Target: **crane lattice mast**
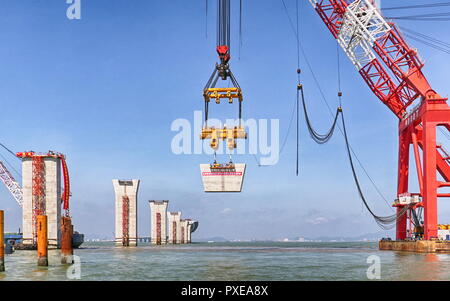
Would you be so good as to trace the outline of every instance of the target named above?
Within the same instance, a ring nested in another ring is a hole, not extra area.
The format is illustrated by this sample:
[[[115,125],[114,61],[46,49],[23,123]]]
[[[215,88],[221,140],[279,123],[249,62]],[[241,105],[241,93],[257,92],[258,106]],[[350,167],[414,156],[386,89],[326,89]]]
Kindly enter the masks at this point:
[[[9,171],[4,164],[0,160],[0,178],[12,195],[19,205],[21,207],[23,207],[23,196],[22,189],[19,183],[17,182]]]
[[[445,99],[433,90],[422,71],[424,64],[420,59],[416,50],[409,46],[395,24],[387,21],[372,1],[368,0],[309,0],[318,14],[372,91],[399,119],[399,156],[397,198],[395,205],[399,214],[405,206],[411,206],[411,211],[419,207],[424,207],[423,238],[429,240],[437,237],[437,200],[441,197],[450,197],[449,193],[439,193],[438,188],[450,187],[450,168],[448,155],[436,141],[436,127],[441,126],[450,132],[450,108]],[[412,144],[413,147],[420,191],[416,193],[410,193],[408,185],[409,175],[409,152]],[[414,212],[403,215],[398,214],[396,235],[398,240],[405,240],[411,233],[406,230],[412,225]],[[438,181],[437,172],[444,180]]]

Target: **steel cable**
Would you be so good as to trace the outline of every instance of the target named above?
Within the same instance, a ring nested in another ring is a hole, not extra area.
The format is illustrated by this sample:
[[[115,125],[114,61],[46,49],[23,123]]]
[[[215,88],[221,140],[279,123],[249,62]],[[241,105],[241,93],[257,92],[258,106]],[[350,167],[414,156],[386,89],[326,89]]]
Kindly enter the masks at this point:
[[[437,7],[450,6],[450,2],[446,2],[442,3],[434,3],[430,4],[412,5],[406,6],[388,7],[380,9],[383,11],[396,10],[408,9],[425,8],[432,8]]]
[[[290,26],[298,44],[300,47],[301,52],[315,84],[320,94],[321,99],[327,108],[331,116],[333,116],[333,112],[330,106],[323,90],[316,76],[313,68],[304,49],[296,31],[296,29],[290,16],[286,5],[284,1],[285,0],[281,0],[284,10],[289,22]],[[350,149],[353,155],[361,168],[381,198],[383,198],[388,207],[392,210],[386,198],[380,190],[360,160],[356,153],[350,144]],[[338,123],[337,127],[340,133],[344,135],[343,131]]]
[[[363,192],[357,175],[349,145],[348,137],[346,128],[344,114],[342,110],[341,114],[343,131],[344,132],[344,136],[348,158],[350,163],[353,177],[360,197],[362,201],[366,208],[380,227],[383,229],[387,230],[391,229],[395,226],[397,219],[404,215],[410,208],[410,206],[405,206],[398,212],[392,215],[386,216],[378,216],[373,212],[368,204]]]
[[[298,101],[301,101],[299,100],[301,94],[301,97],[305,119],[308,129],[309,133],[311,137],[316,143],[320,144],[324,144],[328,142],[332,137],[336,127],[339,115],[342,111],[340,107],[337,108],[335,116],[332,124],[330,128],[326,133],[327,134],[321,134],[316,131],[313,127],[310,120],[307,110],[304,94],[303,88],[300,84],[297,90],[297,95]]]

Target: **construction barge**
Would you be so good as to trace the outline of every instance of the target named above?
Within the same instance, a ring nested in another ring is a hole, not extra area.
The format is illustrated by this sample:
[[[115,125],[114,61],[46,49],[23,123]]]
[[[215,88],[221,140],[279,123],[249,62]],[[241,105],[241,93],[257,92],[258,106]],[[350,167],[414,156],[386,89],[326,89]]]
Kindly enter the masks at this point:
[[[34,244],[23,244],[22,237],[23,239],[23,234],[21,233],[5,233],[5,240],[4,242],[6,246],[10,246],[15,250],[36,250],[36,245]],[[73,234],[72,239],[72,247],[75,249],[79,248],[84,242],[84,234],[78,233],[80,232],[75,231]]]
[[[379,250],[404,251],[408,252],[425,253],[450,253],[450,241],[434,240],[407,240],[399,241],[387,239],[383,239],[379,241]]]

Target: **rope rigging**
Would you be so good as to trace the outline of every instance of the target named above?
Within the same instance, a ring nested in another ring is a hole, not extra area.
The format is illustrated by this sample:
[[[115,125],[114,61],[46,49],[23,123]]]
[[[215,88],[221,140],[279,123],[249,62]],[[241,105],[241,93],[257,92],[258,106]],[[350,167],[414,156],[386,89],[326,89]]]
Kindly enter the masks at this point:
[[[299,5],[298,0],[296,0],[296,18],[297,46],[297,69],[298,85],[300,85],[301,79],[300,58],[300,54],[299,35],[300,31],[299,24]],[[298,92],[297,90],[296,109],[296,162],[296,176],[300,175],[299,174],[299,120],[299,105]]]
[[[381,228],[387,230],[391,229],[395,226],[397,219],[407,213],[407,211],[412,208],[409,206],[404,206],[400,212],[387,216],[379,216],[374,213],[370,207],[362,190],[361,185],[356,172],[348,138],[344,115],[341,105],[338,107],[334,119],[333,123],[329,131],[325,134],[320,134],[312,127],[310,119],[308,115],[304,94],[303,87],[300,83],[298,86],[297,97],[301,97],[305,116],[305,120],[311,137],[316,143],[321,144],[327,143],[332,137],[338,121],[339,115],[341,115],[342,126],[347,154],[352,172],[353,178],[360,197],[365,207],[377,223]],[[340,99],[343,93],[339,92],[339,97]]]
[[[411,210],[412,216],[412,221],[415,227],[422,227],[423,225],[423,220],[421,219],[423,211],[423,207],[418,207],[416,213],[416,210]]]
[[[296,30],[288,11],[287,7],[284,1],[285,0],[281,0],[285,13],[287,17],[293,34],[298,44],[298,48],[299,48],[306,64],[315,84],[315,85],[318,90],[321,97],[321,101],[323,102],[331,116],[334,117],[334,113],[330,106],[323,90],[312,66],[305,51],[299,38],[299,34]],[[384,195],[378,187],[370,175],[353,149],[351,145],[349,145],[351,151],[354,158],[366,176],[369,180],[376,191],[379,195],[385,202],[390,210],[393,210],[389,203]],[[337,128],[342,135],[344,135],[341,125],[337,124]]]
[[[386,16],[387,19],[396,20],[400,20],[421,21],[450,21],[450,12],[445,12],[443,13],[420,14],[418,15],[400,16]]]
[[[391,229],[395,226],[397,219],[406,213],[410,207],[406,206],[398,213],[387,216],[379,216],[374,213],[368,204],[361,187],[356,171],[353,160],[347,133],[343,111],[341,105],[337,109],[332,126],[326,134],[320,134],[313,128],[307,110],[304,94],[303,85],[299,83],[297,91],[297,97],[301,96],[305,118],[308,130],[312,139],[319,144],[326,144],[332,137],[338,121],[339,115],[341,115],[342,126],[343,130],[347,153],[354,180],[360,197],[365,207],[381,228],[387,230]],[[339,91],[339,98],[340,100],[343,94]]]
[[[394,10],[408,9],[425,8],[432,8],[437,7],[450,6],[450,2],[444,2],[442,3],[423,4],[415,5],[404,6],[390,7],[380,9],[383,11]]]
[[[218,13],[219,19],[218,17],[217,34],[217,46],[226,46],[230,47],[230,2],[228,1],[219,1],[218,9]]]
[[[239,21],[239,53],[238,57],[239,61],[241,57],[241,49],[243,45],[243,29],[242,25],[243,15],[243,0],[240,0],[240,4]]]
[[[13,157],[17,158],[15,153],[3,144],[1,143],[0,142],[0,146],[3,148],[12,155],[13,155]]]
[[[405,36],[415,41],[416,41],[433,48],[447,54],[450,54],[450,44],[444,41],[418,32],[404,27],[405,26],[401,26],[402,31],[403,31]]]
[[[390,19],[404,20],[427,21],[446,21],[450,20],[448,17],[450,14],[449,12],[440,12],[436,13],[420,14],[415,15],[393,16],[386,17]],[[450,2],[443,2],[441,3],[422,4],[416,5],[411,5],[392,7],[381,8],[381,11],[385,12],[392,11],[411,9],[418,9],[437,8],[441,8],[450,6]]]
[[[288,140],[289,136],[291,132],[292,126],[294,120],[294,116],[296,116],[296,173],[297,177],[299,173],[299,99],[297,94],[295,101],[293,106],[292,111],[288,125],[288,128],[279,151],[279,156],[283,153]],[[299,41],[297,37],[297,65],[298,83],[301,79],[300,58],[300,54]],[[298,0],[296,0],[296,10],[297,14],[296,25],[297,30],[294,29],[294,25],[288,14],[289,21],[295,33],[299,32],[299,9]],[[272,165],[262,165],[255,154],[253,156],[259,168],[260,167],[269,167]],[[284,0],[281,0],[286,12],[287,14],[287,8]]]
[[[373,212],[368,204],[363,192],[362,191],[360,183],[357,175],[349,145],[348,137],[346,127],[344,115],[343,111],[341,111],[341,117],[343,130],[347,153],[349,160],[354,180],[360,197],[364,204],[366,208],[381,228],[387,230],[391,229],[395,226],[397,219],[406,214],[411,207],[409,206],[404,206],[398,213],[387,216],[378,216]]]
[[[307,111],[306,103],[304,95],[303,85],[299,83],[297,90],[297,98],[299,99],[301,95],[301,97],[305,119],[308,129],[309,133],[311,137],[316,143],[320,144],[324,144],[328,142],[332,137],[336,127],[339,115],[342,111],[341,107],[338,107],[332,124],[330,128],[326,134],[321,134],[316,131],[313,127],[310,120],[309,115]]]
[[[298,106],[301,97],[305,119],[310,136],[317,144],[325,144],[331,140],[337,125],[344,137],[346,146],[347,153],[352,171],[352,174],[360,197],[364,205],[379,226],[384,229],[390,229],[394,227],[398,218],[407,213],[411,206],[405,206],[398,212],[388,216],[379,216],[374,213],[368,204],[361,187],[354,164],[352,153],[354,154],[349,142],[342,107],[342,103],[341,80],[340,67],[339,48],[337,48],[338,85],[339,90],[338,95],[339,101],[339,105],[334,116],[332,124],[329,130],[324,135],[315,130],[311,122],[307,109],[303,86],[300,79],[300,51],[302,53],[315,81],[331,114],[331,109],[326,100],[323,92],[314,73],[311,65],[307,59],[306,54],[301,44],[299,34],[299,19],[298,0],[297,1],[297,23],[296,29],[289,15],[287,7],[284,0],[281,0],[285,11],[292,29],[295,35],[297,43],[297,53],[298,57],[297,64],[298,81],[297,90],[297,176],[298,174],[298,166],[299,162],[298,157],[298,124],[299,120],[298,115]],[[342,118],[342,131],[338,124],[339,114]],[[376,187],[373,181],[371,180],[372,184]],[[376,192],[380,193],[378,188]],[[383,199],[387,202],[387,201],[383,196]]]
[[[6,163],[15,173],[16,175],[20,177],[21,173],[12,165],[6,157],[1,154],[0,155],[1,157]],[[0,141],[0,146],[13,156],[14,158],[18,159],[16,155],[11,149],[7,147],[2,143]]]
[[[242,90],[230,68],[229,62],[231,58],[230,52],[231,44],[231,8],[230,0],[218,0],[217,9],[217,36],[216,51],[220,60],[216,65],[203,90],[204,106],[204,125],[200,137],[203,140],[210,139],[210,145],[216,156],[216,151],[219,147],[219,141],[226,141],[229,150],[232,151],[237,147],[236,139],[247,139],[247,134],[242,124],[243,98]],[[236,99],[238,103],[238,125],[225,125],[221,128],[217,128],[208,124],[209,114],[209,103],[212,101],[219,105],[224,98],[231,105]],[[242,0],[240,6],[240,22],[239,26],[242,27]],[[240,28],[240,33],[239,44],[242,40],[241,35],[242,29]],[[218,84],[219,80],[226,83]],[[218,164],[215,159],[214,164]]]

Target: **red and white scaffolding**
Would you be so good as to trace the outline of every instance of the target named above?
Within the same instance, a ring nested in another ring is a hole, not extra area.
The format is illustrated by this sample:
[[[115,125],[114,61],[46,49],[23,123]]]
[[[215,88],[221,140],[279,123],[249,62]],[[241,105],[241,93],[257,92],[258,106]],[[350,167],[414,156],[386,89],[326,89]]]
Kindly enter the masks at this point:
[[[129,246],[129,198],[126,194],[122,198],[122,242],[123,246]]]
[[[69,208],[70,188],[70,182],[68,170],[64,154],[54,152],[42,153],[37,153],[29,151],[31,152],[20,152],[16,154],[17,157],[22,158],[32,158],[32,211],[33,243],[36,243],[37,239],[37,215],[46,215],[46,182],[45,165],[44,158],[56,158],[60,159],[61,163],[64,185],[61,200],[66,218],[70,216]]]

